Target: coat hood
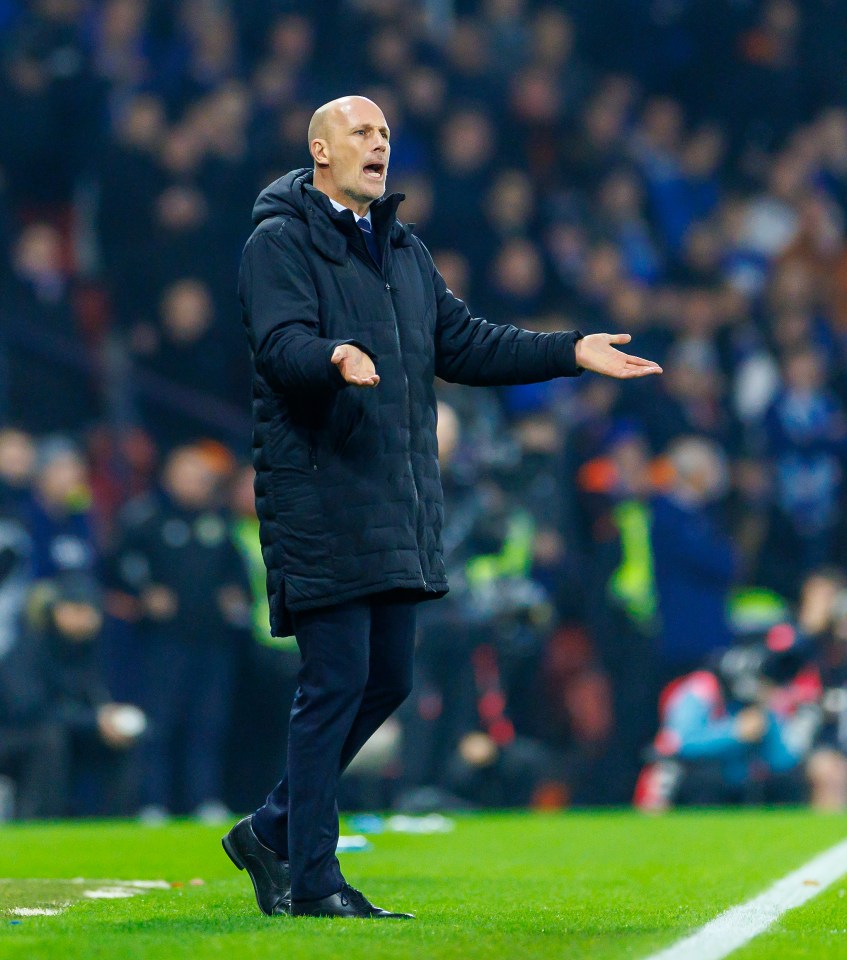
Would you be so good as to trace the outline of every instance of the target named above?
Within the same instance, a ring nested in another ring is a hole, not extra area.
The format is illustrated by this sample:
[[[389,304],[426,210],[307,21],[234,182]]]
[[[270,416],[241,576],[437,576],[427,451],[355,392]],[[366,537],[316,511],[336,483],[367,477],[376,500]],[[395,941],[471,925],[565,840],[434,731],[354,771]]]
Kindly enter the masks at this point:
[[[300,168],[290,172],[267,186],[258,196],[253,209],[253,222],[257,225],[272,217],[281,216],[299,219],[308,224],[312,241],[318,251],[328,259],[341,263],[345,261],[347,253],[346,233],[356,224],[352,212],[335,210],[327,196],[312,185],[313,172],[312,168]],[[396,218],[396,211],[405,196],[399,193],[385,195],[371,205],[372,218],[378,232],[382,226],[383,236],[387,231],[395,247],[411,244],[410,234],[414,225],[401,224]]]
[[[268,218],[281,215],[299,217],[306,220],[305,206],[302,187],[306,182],[311,183],[312,171],[308,168],[301,168],[292,171],[265,187],[258,196],[254,205],[252,217],[253,223],[257,225]]]

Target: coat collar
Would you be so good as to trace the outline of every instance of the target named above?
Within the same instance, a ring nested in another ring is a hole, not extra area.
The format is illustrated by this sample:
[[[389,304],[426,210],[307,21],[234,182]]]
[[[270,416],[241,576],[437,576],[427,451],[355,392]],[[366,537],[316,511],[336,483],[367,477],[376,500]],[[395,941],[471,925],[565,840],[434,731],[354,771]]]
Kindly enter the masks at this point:
[[[356,221],[352,211],[336,211],[325,194],[318,190],[304,177],[302,183],[305,211],[311,239],[318,252],[327,259],[339,264],[346,263],[348,238],[356,227]],[[412,244],[411,240],[413,224],[404,224],[396,219],[397,209],[406,196],[401,193],[394,193],[376,200],[371,206],[371,218],[377,235],[388,233],[393,246],[408,246]]]

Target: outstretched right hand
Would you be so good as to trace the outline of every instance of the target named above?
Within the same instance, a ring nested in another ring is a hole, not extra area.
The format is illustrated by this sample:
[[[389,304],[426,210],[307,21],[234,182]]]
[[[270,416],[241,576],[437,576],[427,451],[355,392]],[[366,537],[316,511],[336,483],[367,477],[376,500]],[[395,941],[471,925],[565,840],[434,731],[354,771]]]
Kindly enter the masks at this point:
[[[374,387],[379,383],[380,377],[376,374],[373,362],[369,356],[353,344],[342,344],[336,347],[331,357],[331,362],[337,366],[345,381],[350,384],[363,387]]]

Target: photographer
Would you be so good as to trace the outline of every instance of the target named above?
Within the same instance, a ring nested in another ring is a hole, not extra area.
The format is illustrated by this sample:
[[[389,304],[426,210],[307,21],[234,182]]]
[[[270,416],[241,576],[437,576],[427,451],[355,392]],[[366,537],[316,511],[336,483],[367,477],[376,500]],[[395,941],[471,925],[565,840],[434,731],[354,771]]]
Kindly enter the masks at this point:
[[[99,587],[86,573],[68,572],[38,583],[30,593],[25,627],[17,643],[0,663],[0,771],[12,775],[18,785],[17,815],[22,818],[90,814],[127,814],[132,809],[133,772],[131,749],[147,724],[143,713],[132,705],[114,703],[104,684],[99,657],[99,640],[103,622],[102,602]]]
[[[437,796],[441,804],[511,806],[530,803],[537,785],[550,777],[550,752],[540,741],[539,680],[545,642],[550,633],[553,610],[550,595],[533,579],[533,550],[538,527],[528,511],[516,507],[503,489],[509,478],[488,468],[484,473],[460,445],[464,425],[451,405],[441,402],[437,429],[440,468],[445,499],[444,552],[452,591],[440,604],[423,605],[418,615],[417,678],[412,695],[402,711],[404,787],[399,806],[409,810],[428,808]]]
[[[659,705],[661,725],[649,754],[652,762],[643,770],[636,788],[635,805],[646,810],[662,810],[675,805],[735,804],[800,801],[805,792],[801,762],[808,753],[819,719],[815,701],[819,690],[814,670],[809,670],[809,650],[789,624],[779,624],[771,628],[764,639],[737,644],[715,657],[712,668],[696,671],[672,682],[663,691]]]
[[[847,808],[847,579],[839,569],[825,568],[808,575],[802,587],[799,617],[799,627],[814,645],[822,692],[820,699],[820,725],[805,769],[811,789],[811,804],[814,809],[839,811]]]

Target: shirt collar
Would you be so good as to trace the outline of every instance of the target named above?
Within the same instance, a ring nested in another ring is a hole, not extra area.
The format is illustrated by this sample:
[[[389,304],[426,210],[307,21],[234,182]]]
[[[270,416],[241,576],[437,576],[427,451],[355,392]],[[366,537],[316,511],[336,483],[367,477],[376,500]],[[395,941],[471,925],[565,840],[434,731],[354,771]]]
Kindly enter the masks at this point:
[[[330,197],[327,197],[336,211],[341,212],[350,208],[346,207]],[[371,212],[369,207],[364,218],[358,216],[351,210],[353,213],[357,224],[361,219],[365,219],[371,224]]]

